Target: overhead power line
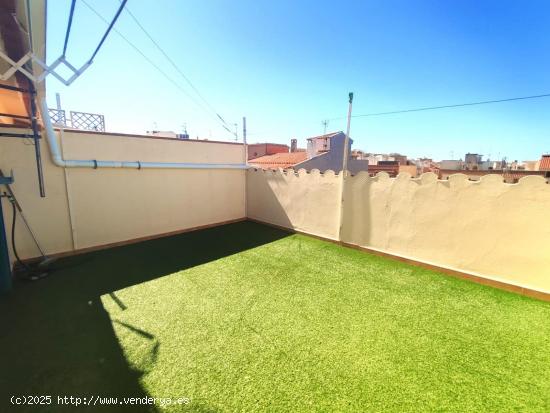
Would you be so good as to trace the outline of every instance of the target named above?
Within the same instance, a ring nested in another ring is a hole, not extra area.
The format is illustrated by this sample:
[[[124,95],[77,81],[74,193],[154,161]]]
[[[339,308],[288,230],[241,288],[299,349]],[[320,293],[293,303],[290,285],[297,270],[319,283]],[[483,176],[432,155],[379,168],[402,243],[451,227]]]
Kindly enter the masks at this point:
[[[229,128],[229,125],[223,118],[219,113],[201,93],[198,89],[193,83],[184,73],[180,68],[169,55],[150,34],[140,22],[135,15],[131,12],[128,6],[125,10],[130,16],[136,24],[141,30],[149,39],[172,66],[181,76],[186,82],[195,92],[197,95],[214,114]]]
[[[133,43],[123,34],[115,28],[111,29],[118,35],[132,48],[148,62],[152,66],[165,78],[184,94],[200,108],[205,111],[215,119],[221,118],[218,114],[213,114],[205,108],[203,104],[202,104],[176,81],[170,76],[157,64],[150,58],[137,46]],[[82,0],[82,3],[104,22],[108,25],[110,22],[94,8],[85,0]],[[225,124],[221,124],[222,127],[227,130],[233,135],[233,134]]]
[[[545,94],[526,96],[509,98],[494,100],[481,101],[464,103],[438,106],[424,107],[392,111],[371,113],[365,114],[353,115],[352,118],[363,117],[370,117],[388,115],[404,113],[443,109],[470,106],[490,104],[522,100],[550,97],[550,93],[547,94]],[[344,119],[347,117],[335,117],[328,120],[335,120]]]

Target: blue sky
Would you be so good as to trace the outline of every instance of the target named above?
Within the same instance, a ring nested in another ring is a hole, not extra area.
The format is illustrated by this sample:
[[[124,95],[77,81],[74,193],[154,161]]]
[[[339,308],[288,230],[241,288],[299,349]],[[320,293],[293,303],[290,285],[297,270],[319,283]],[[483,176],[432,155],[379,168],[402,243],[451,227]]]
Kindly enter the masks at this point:
[[[246,115],[250,142],[288,142],[295,136],[304,147],[305,138],[323,133],[322,120],[343,117],[329,122],[328,130],[345,130],[348,91],[355,92],[354,114],[550,93],[550,3],[546,1],[424,1],[238,1],[128,0],[128,8],[228,123],[239,123]],[[550,97],[534,100],[378,117],[354,118],[350,129],[355,148],[373,152],[401,152],[412,157],[427,156],[439,159],[459,158],[467,151],[516,160],[538,159],[542,153],[550,151]],[[108,131],[142,133],[153,128],[180,131],[185,122],[192,137],[233,140],[209,111],[200,107],[112,32],[91,67],[68,88],[50,77],[47,84],[49,106],[55,107],[55,92],[60,92],[64,109],[105,114]],[[107,25],[78,0],[67,55],[70,62],[78,66],[88,59]],[[194,92],[141,31],[125,11],[115,26],[192,96]],[[48,1],[48,59],[50,63],[61,54],[71,0]],[[110,20],[120,3],[116,0],[87,0],[98,11]]]

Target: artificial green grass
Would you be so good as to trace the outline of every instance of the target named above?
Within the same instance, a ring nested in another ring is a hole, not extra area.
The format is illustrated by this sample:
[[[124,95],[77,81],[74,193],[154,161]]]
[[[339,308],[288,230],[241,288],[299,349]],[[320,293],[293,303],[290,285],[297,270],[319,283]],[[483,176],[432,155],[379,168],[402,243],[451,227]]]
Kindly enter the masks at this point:
[[[0,304],[1,318],[0,352],[1,356],[0,390],[3,404],[7,394],[27,394],[186,397],[191,400],[187,406],[155,407],[160,411],[231,412],[236,411],[263,411],[488,412],[550,412],[550,304],[300,235],[292,235],[253,223],[245,222],[65,259],[57,264],[59,270],[44,282],[16,286],[15,292]],[[123,411],[122,405],[102,411]],[[59,411],[57,405],[41,411]],[[135,405],[129,411],[148,410]]]

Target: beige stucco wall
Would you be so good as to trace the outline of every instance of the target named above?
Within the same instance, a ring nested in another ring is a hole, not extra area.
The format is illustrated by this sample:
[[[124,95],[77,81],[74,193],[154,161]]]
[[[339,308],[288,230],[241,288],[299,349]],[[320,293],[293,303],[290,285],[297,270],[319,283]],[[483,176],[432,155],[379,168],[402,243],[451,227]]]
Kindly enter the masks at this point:
[[[542,177],[532,176],[524,178],[517,184],[505,184],[499,176],[487,175],[478,182],[469,181],[465,175],[457,174],[444,181],[438,180],[435,174],[429,173],[413,180],[408,173],[393,179],[384,173],[371,178],[364,172],[346,180],[342,241],[425,262],[543,291],[550,291],[550,221],[547,216],[550,205],[550,187]],[[332,178],[331,190],[327,190],[327,181],[315,174],[286,175],[280,172],[272,175],[261,172],[249,172],[248,183],[249,216],[254,218],[318,235],[336,238],[338,223],[338,180]],[[330,225],[321,217],[328,217]]]
[[[334,239],[338,238],[341,177],[336,175],[331,171],[321,174],[315,169],[308,173],[302,168],[297,173],[292,170],[283,171],[255,170],[248,170],[247,181],[247,216],[251,218],[324,237]]]
[[[241,170],[111,169],[59,168],[51,162],[46,142],[42,140],[42,152],[47,198],[39,198],[33,147],[26,141],[16,138],[1,138],[0,143],[0,166],[6,174],[13,169],[15,177],[13,188],[31,225],[47,252],[52,254],[128,240],[241,218],[245,217],[245,172]],[[193,141],[179,141],[65,131],[61,144],[65,159],[127,160],[132,161],[213,163],[243,163],[243,146],[234,144]],[[18,251],[23,258],[37,256],[38,252],[19,219],[16,232]],[[11,223],[11,210],[8,201],[2,200],[6,222]]]

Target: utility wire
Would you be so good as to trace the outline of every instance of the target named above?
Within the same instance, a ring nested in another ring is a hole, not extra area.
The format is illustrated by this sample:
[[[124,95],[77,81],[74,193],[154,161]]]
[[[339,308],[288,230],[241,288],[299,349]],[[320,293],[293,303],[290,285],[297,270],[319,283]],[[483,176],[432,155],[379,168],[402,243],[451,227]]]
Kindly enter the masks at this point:
[[[124,9],[130,16],[142,31],[156,47],[160,52],[168,61],[172,66],[182,77],[212,112],[229,128],[229,125],[223,118],[215,108],[210,104],[193,83],[183,72],[170,56],[168,54],[150,34],[140,22],[135,15],[131,12],[129,8]]]
[[[206,111],[206,108],[183,88],[181,85],[172,78],[158,65],[151,59],[140,49],[118,30],[115,28],[112,30],[119,35],[125,42],[139,54],[152,66],[170,82],[198,106],[202,109]],[[108,20],[105,18],[96,10],[85,0],[81,0],[83,4],[87,7],[97,16],[107,24],[109,24]],[[221,126],[232,134],[235,134],[229,130],[226,126],[222,124]],[[207,111],[209,114],[211,113]]]
[[[353,115],[352,118],[363,117],[368,117],[388,115],[404,113],[424,111],[441,109],[480,105],[498,103],[513,101],[542,98],[550,97],[550,94],[539,94],[541,95],[536,95],[517,97],[503,99],[483,101],[465,103],[448,105],[425,107],[401,110],[363,114],[357,115]],[[344,119],[347,117],[339,117],[333,118],[327,120],[335,120]]]

